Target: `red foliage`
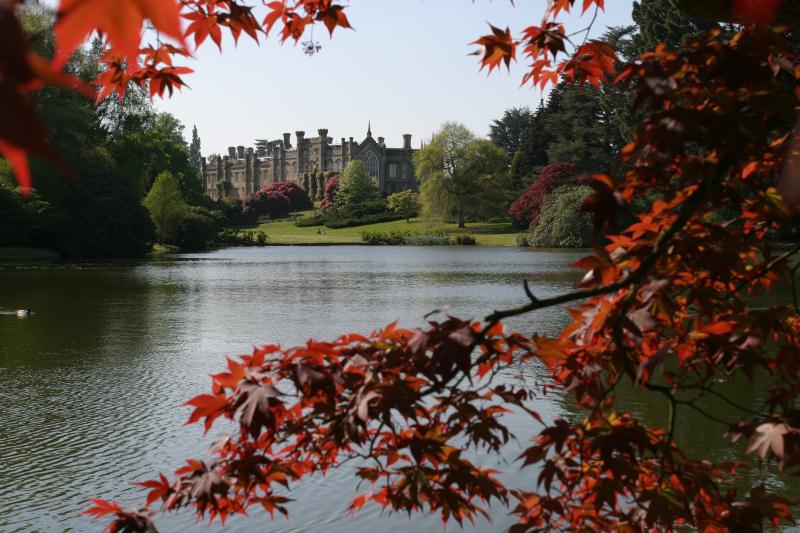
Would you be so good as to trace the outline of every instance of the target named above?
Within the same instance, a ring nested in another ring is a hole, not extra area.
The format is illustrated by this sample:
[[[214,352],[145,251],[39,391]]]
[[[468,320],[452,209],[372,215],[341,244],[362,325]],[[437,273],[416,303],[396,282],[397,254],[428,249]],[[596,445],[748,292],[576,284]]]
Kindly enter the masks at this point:
[[[273,219],[286,218],[292,211],[292,206],[288,197],[281,193],[271,189],[269,187],[265,187],[246,198],[243,203],[243,213],[250,216],[257,217],[265,216]]]
[[[446,316],[442,322],[432,321],[426,330],[403,330],[393,324],[368,336],[346,334],[331,342],[311,341],[288,350],[272,344],[228,362],[226,371],[212,376],[211,391],[188,402],[194,409],[189,422],[203,422],[207,432],[220,417],[236,421],[239,430],[215,444],[211,460],[189,459],[171,481],[163,476],[139,484],[149,489],[148,504],[158,501],[168,510],[192,505],[199,516],[224,519],[257,506],[286,514],[284,492],[291,482],[369,453],[375,461],[355,474],[373,488],[352,501],[351,511],[356,511],[368,501],[402,512],[424,508],[460,522],[487,515],[484,506],[492,500],[507,501],[510,495],[490,470],[473,463],[462,456],[462,449],[447,442],[454,439],[496,451],[508,441],[510,433],[500,419],[508,410],[503,405],[521,404],[530,393],[503,385],[481,386],[478,382],[506,367],[531,358],[530,341],[517,334],[506,334],[499,323],[488,327]],[[106,505],[88,511],[99,516],[116,512],[120,520],[129,516]],[[408,430],[394,426],[401,420],[414,423]],[[531,411],[531,421],[540,419]]]
[[[554,163],[545,167],[537,178],[531,184],[528,188],[510,207],[509,213],[518,225],[525,228],[532,227],[536,224],[541,206],[546,196],[555,189],[563,185],[586,184],[591,181],[589,175],[578,175],[578,165],[574,163]]]
[[[243,203],[243,214],[258,216],[267,216],[273,219],[284,218],[294,211],[314,207],[305,190],[295,183],[286,181],[273,183],[263,188],[246,198]]]
[[[338,184],[341,177],[340,174],[335,174],[329,178],[325,186],[323,197],[320,204],[320,210],[324,211],[328,211],[334,207],[335,198],[338,190]]]
[[[292,211],[297,211],[312,208],[313,204],[306,191],[296,183],[291,181],[286,181],[284,182],[278,182],[266,187],[269,189],[284,195],[289,199]]]
[[[619,78],[634,90],[643,121],[621,154],[625,172],[619,179],[597,175],[584,208],[592,214],[596,231],[603,231],[631,201],[649,202],[633,223],[574,265],[587,273],[575,291],[541,299],[526,286],[529,304],[489,314],[484,325],[448,317],[422,330],[399,330],[394,324],[369,336],[347,334],[330,343],[313,341],[287,351],[270,345],[228,363],[227,371],[212,376],[211,392],[191,399],[192,420],[210,426],[221,417],[234,421],[239,430],[215,445],[207,462],[191,459],[169,479],[165,475],[143,483],[151,489],[147,500],[169,511],[188,506],[201,516],[223,518],[256,506],[284,513],[288,483],[349,461],[362,461],[356,474],[373,488],[351,501],[351,512],[370,502],[395,512],[433,511],[459,523],[485,514],[487,502],[509,503],[519,522],[511,531],[671,531],[683,528],[717,532],[758,531],[792,522],[793,502],[761,485],[742,491],[736,477],[746,463],[693,456],[674,440],[677,421],[688,409],[709,420],[706,439],[743,438],[750,442],[739,450],[776,463],[775,475],[800,472],[800,417],[796,406],[800,390],[800,307],[797,302],[769,303],[754,297],[792,285],[799,245],[777,256],[766,237],[795,222],[781,192],[797,188],[796,162],[800,154],[794,119],[800,106],[800,63],[782,30],[750,27],[730,37],[714,31],[692,38],[677,52],[660,47],[627,67]],[[476,447],[494,453],[513,436],[502,417],[511,408],[527,414],[542,428],[520,455],[523,468],[534,465],[537,470],[522,487],[505,487],[494,473],[464,458]],[[571,321],[555,338],[505,333],[502,319],[569,304]],[[530,364],[535,357],[550,371],[551,381],[530,389],[510,389],[493,379],[511,364]],[[648,399],[669,405],[669,420],[650,425],[647,417],[627,411],[614,397],[618,385],[637,388]],[[555,391],[571,399],[570,419],[542,420],[534,409],[537,396]],[[759,376],[766,390],[745,406],[728,398],[722,384]],[[93,514],[114,516],[114,528],[130,522],[131,514],[106,501]],[[737,223],[718,219],[721,206],[739,213]],[[726,409],[709,410],[702,398],[724,400]]]

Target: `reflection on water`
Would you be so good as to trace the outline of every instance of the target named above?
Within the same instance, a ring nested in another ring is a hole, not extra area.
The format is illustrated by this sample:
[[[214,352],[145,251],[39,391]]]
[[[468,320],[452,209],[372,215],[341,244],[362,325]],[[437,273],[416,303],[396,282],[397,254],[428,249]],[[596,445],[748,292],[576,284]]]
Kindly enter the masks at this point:
[[[249,352],[254,345],[275,342],[290,345],[303,342],[309,337],[330,338],[348,331],[367,331],[398,319],[405,325],[421,325],[425,312],[446,306],[456,316],[480,318],[492,310],[525,303],[521,280],[528,279],[537,295],[549,296],[570,288],[578,275],[566,266],[577,258],[576,252],[535,252],[514,248],[273,247],[256,249],[232,249],[141,263],[125,263],[0,267],[0,311],[31,307],[37,314],[26,321],[0,313],[0,473],[0,531],[49,531],[98,529],[98,524],[78,515],[91,495],[138,503],[144,493],[129,482],[150,478],[157,470],[172,471],[185,457],[203,455],[210,439],[202,439],[199,427],[182,427],[189,410],[180,404],[208,388],[208,374],[222,369],[225,355]],[[289,506],[291,517],[266,524],[264,515],[234,519],[219,531],[307,531],[325,526],[332,530],[369,531],[406,528],[410,523],[406,516],[388,517],[370,505],[352,520],[344,514],[355,484],[351,469],[341,469],[300,483],[289,495],[299,501]],[[554,333],[566,322],[566,313],[552,310],[511,320],[510,326],[527,333]],[[480,463],[507,471],[505,479],[512,483],[532,483],[534,476],[511,463],[520,447],[512,443],[504,457],[477,455]],[[707,433],[721,434],[702,420],[690,420],[677,435],[691,447],[716,457],[728,451],[708,449]],[[163,531],[205,530],[186,514],[156,517]],[[656,424],[665,416],[666,406],[642,402],[629,390],[626,402]],[[552,396],[537,406],[547,416],[569,416],[569,403]],[[511,522],[506,508],[493,509],[493,525],[478,524],[477,530],[500,529]],[[442,531],[438,517],[413,518],[413,527],[420,531]],[[523,440],[534,430],[525,418],[511,416],[509,424]],[[541,368],[533,365],[520,370],[528,381],[545,378]],[[754,401],[752,388],[735,392],[742,402]]]

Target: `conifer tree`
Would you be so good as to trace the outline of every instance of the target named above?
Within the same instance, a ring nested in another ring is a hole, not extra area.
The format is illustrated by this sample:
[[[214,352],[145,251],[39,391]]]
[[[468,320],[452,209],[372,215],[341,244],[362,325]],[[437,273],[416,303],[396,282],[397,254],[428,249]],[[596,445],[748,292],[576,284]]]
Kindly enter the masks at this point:
[[[199,176],[202,172],[202,163],[201,144],[196,125],[192,128],[192,139],[189,148],[189,161],[191,166]]]

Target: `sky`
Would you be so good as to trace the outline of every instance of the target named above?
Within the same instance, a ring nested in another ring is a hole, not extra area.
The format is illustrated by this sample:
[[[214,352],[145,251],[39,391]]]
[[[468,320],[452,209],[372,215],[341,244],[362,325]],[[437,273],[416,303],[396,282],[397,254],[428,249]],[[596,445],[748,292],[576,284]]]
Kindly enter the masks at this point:
[[[543,94],[537,89],[520,86],[525,64],[524,58],[487,77],[486,71],[479,71],[478,58],[468,54],[476,49],[468,44],[489,31],[488,23],[518,32],[527,25],[540,22],[546,0],[516,0],[514,7],[509,0],[353,0],[345,11],[354,30],[337,29],[332,40],[323,26],[314,28],[314,39],[323,46],[319,53],[310,57],[291,42],[281,45],[273,35],[259,45],[243,37],[235,48],[231,40],[223,43],[222,54],[209,39],[186,64],[196,71],[184,78],[189,86],[168,99],[156,100],[156,108],[173,114],[186,125],[187,138],[196,125],[205,155],[227,152],[227,146],[252,146],[255,139],[277,139],[285,132],[291,132],[294,145],[296,130],[306,131],[306,137],[316,137],[318,128],[327,128],[330,138],[353,137],[359,141],[365,136],[369,120],[374,136],[384,136],[389,147],[402,147],[402,134],[411,132],[413,147],[431,136],[445,120],[459,120],[479,136],[487,135],[491,121],[502,116],[504,109],[520,106],[538,107]],[[599,14],[592,33],[599,36],[607,26],[629,25],[632,0],[607,1],[607,11]],[[585,27],[592,15],[588,13],[581,19],[574,15],[565,18],[568,33]]]

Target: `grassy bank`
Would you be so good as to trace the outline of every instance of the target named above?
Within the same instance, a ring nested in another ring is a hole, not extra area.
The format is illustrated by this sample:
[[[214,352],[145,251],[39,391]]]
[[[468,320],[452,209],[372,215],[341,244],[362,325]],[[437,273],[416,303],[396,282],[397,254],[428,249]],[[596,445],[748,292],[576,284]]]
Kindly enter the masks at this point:
[[[60,255],[56,252],[52,250],[44,248],[26,247],[0,247],[0,262],[35,261],[55,261],[60,259]]]
[[[517,231],[511,228],[510,223],[469,223],[466,229],[458,229],[456,224],[430,223],[417,218],[412,218],[409,223],[403,220],[346,228],[330,229],[323,226],[297,227],[294,220],[283,220],[266,223],[256,226],[239,229],[243,231],[262,231],[268,234],[269,244],[301,245],[322,244],[362,244],[361,231],[380,232],[434,232],[443,231],[454,236],[461,234],[469,234],[475,237],[478,245],[491,246],[515,246]],[[299,213],[304,218],[312,215],[312,210]]]

